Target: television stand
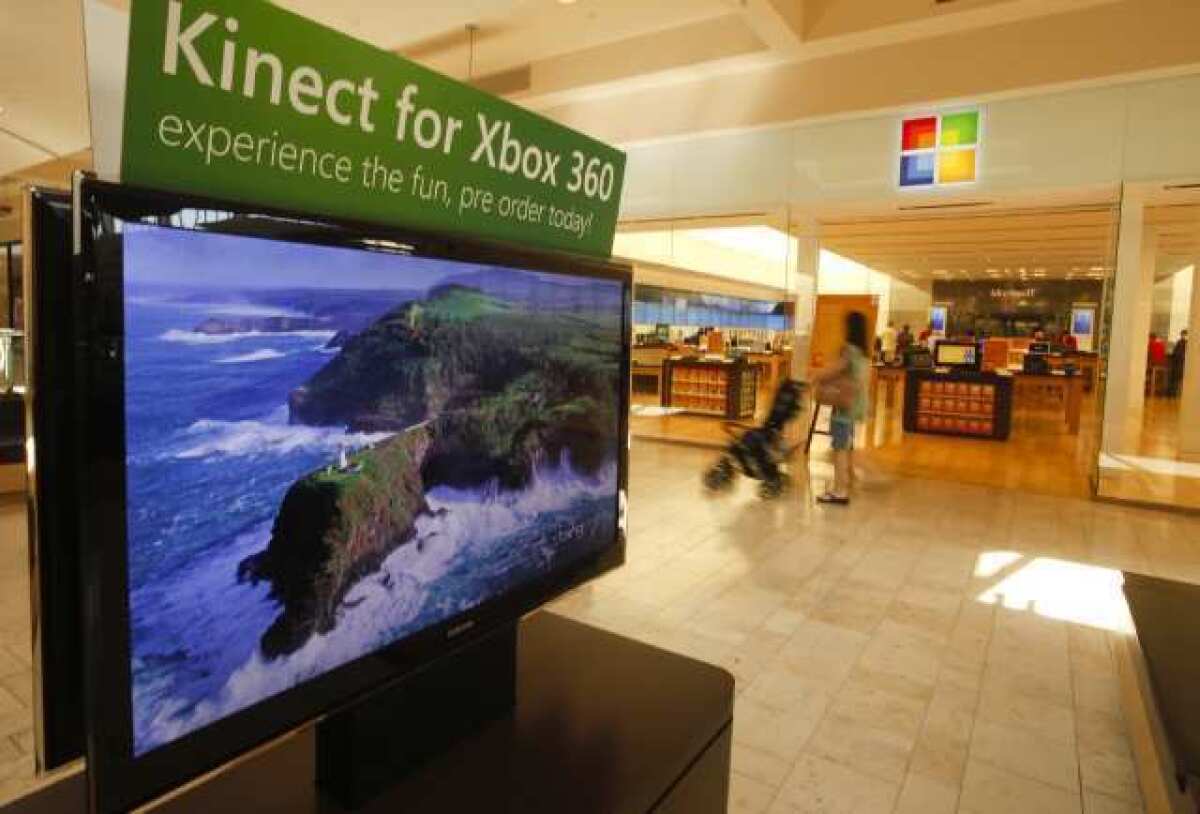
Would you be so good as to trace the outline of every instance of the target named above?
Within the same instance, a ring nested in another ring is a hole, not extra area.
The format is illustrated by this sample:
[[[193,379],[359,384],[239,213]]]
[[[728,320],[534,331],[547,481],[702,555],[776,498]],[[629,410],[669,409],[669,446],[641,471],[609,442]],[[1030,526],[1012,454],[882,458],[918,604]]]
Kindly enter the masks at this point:
[[[322,720],[317,726],[317,785],[343,808],[357,810],[415,768],[451,747],[458,741],[511,711],[516,699],[517,623],[513,622],[433,662],[391,687]]]
[[[358,810],[361,814],[447,814],[454,811],[498,814],[722,814],[727,808],[734,684],[732,676],[719,668],[543,611],[524,619],[517,628],[516,704],[439,753],[388,777],[390,784]],[[256,814],[346,814],[348,808],[317,786],[317,726],[296,731],[141,810],[158,814],[205,814],[252,811]],[[0,808],[1,814],[86,814],[86,777],[81,770],[46,784],[28,796]],[[394,737],[404,739],[403,722]]]

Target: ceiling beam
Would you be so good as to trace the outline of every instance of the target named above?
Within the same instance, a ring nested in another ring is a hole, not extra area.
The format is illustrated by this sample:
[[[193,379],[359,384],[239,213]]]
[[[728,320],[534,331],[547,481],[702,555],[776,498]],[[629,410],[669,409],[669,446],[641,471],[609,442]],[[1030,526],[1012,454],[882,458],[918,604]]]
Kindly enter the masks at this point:
[[[748,25],[772,50],[785,53],[794,54],[798,53],[803,43],[804,21],[804,0],[739,0],[741,9]]]

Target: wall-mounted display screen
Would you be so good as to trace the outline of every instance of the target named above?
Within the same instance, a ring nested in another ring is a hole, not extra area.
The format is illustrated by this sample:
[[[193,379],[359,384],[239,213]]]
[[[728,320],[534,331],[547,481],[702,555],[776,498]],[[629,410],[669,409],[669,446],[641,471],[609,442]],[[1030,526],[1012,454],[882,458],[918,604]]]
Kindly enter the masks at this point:
[[[611,551],[619,539],[628,281],[618,272],[572,275],[542,270],[537,264],[472,261],[158,225],[103,214],[86,259],[121,296],[120,416],[123,512],[122,544],[128,651],[127,728],[129,755],[153,757],[197,733],[220,733],[222,723],[298,693],[373,654],[429,631],[443,630],[502,598],[510,598]],[[304,713],[294,701],[272,725]]]
[[[669,289],[647,285],[638,285],[633,306],[633,322],[638,325],[665,324],[679,326],[704,327],[726,327],[768,330],[786,330],[788,323],[786,303],[767,300],[758,300]]]

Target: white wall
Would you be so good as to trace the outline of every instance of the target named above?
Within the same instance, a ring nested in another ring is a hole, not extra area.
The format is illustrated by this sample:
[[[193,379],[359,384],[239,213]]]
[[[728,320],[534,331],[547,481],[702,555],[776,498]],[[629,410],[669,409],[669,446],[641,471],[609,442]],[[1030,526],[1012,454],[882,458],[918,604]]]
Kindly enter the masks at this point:
[[[900,112],[850,118],[829,122],[802,122],[761,130],[724,133],[626,147],[629,160],[622,209],[623,218],[635,218],[771,211],[786,207],[819,215],[825,208],[863,203],[894,210],[900,205],[1029,194],[1077,193],[1084,189],[1112,194],[1122,181],[1148,181],[1200,177],[1200,150],[1195,146],[1200,127],[1200,75],[1025,96],[981,104],[983,117],[978,183],[950,189],[916,192],[897,188]],[[940,109],[936,104],[909,111],[916,114]],[[970,106],[972,99],[962,99],[952,107]]]
[[[1172,296],[1169,323],[1167,330],[1169,341],[1173,342],[1178,339],[1181,331],[1188,329],[1191,314],[1192,290],[1195,280],[1194,266],[1189,266],[1172,276]]]

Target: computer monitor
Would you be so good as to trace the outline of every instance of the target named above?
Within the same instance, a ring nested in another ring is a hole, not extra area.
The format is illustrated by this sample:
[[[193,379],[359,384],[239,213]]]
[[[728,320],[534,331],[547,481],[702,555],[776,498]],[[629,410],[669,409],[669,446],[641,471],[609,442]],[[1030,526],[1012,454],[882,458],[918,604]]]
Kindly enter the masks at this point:
[[[935,347],[934,366],[939,367],[947,367],[961,369],[977,370],[980,368],[981,356],[978,343],[972,341],[968,342],[952,341],[938,341]]]

